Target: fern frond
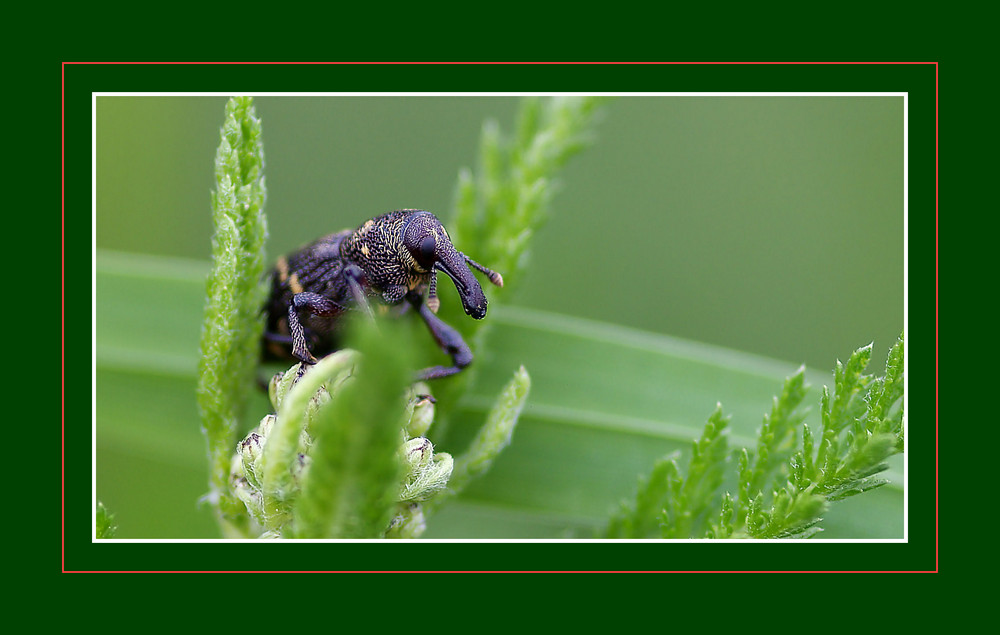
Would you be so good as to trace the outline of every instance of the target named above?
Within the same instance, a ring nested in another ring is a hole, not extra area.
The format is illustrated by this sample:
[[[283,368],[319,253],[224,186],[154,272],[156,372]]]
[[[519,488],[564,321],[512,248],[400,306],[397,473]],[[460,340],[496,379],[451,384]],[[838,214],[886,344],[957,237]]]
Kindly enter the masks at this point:
[[[876,378],[863,374],[870,358],[871,345],[856,350],[846,364],[836,363],[833,394],[824,386],[821,398],[821,435],[817,443],[808,425],[801,425],[801,444],[795,444],[796,433],[806,414],[800,406],[806,393],[803,368],[788,378],[761,426],[754,455],[744,448],[736,453],[737,497],[727,492],[717,499],[716,492],[726,460],[720,405],[711,417],[702,437],[696,442],[687,475],[681,473],[673,456],[657,461],[650,476],[642,480],[634,502],[623,503],[622,510],[611,518],[605,531],[606,537],[648,537],[656,522],[661,522],[662,538],[694,538],[698,537],[807,538],[821,531],[820,522],[830,503],[880,487],[888,481],[873,476],[886,469],[885,460],[903,449],[903,341],[901,336],[889,353],[884,376]],[[710,516],[718,520],[702,529]]]

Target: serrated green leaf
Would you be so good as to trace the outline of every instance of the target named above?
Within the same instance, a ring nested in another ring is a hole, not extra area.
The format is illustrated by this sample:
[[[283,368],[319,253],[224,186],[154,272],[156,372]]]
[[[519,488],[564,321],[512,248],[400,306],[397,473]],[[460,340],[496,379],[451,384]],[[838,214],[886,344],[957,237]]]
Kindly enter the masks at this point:
[[[841,485],[830,492],[827,496],[828,500],[833,501],[839,501],[854,495],[873,490],[890,482],[884,479],[868,477],[848,482]]]
[[[634,502],[622,502],[620,511],[611,518],[602,536],[609,538],[648,538],[653,536],[658,527],[660,514],[665,512],[671,498],[678,496],[682,480],[678,477],[679,471],[674,457],[664,457],[656,461],[650,474],[640,479]]]
[[[501,452],[510,444],[514,429],[527,400],[531,385],[530,376],[522,365],[501,392],[487,416],[486,420],[467,450],[456,458],[455,465],[449,484],[449,493],[453,495],[459,493],[472,481],[487,472]],[[436,505],[444,501],[446,497],[442,496],[435,501]]]

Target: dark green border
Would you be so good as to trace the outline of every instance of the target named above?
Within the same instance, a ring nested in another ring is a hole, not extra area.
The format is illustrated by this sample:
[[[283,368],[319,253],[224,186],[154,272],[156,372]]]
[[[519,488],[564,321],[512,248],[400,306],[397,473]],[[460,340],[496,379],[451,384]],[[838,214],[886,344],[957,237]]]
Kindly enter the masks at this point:
[[[927,571],[936,569],[936,398],[935,359],[936,305],[936,130],[937,64],[682,65],[244,65],[64,64],[65,184],[64,230],[65,234],[65,378],[88,378],[65,385],[64,571],[249,570],[794,570]],[[288,545],[91,543],[91,242],[91,91],[215,91],[235,88],[248,91],[736,91],[909,92],[909,331],[906,338],[909,363],[909,542],[905,544],[482,544],[425,544],[406,546],[367,544],[292,544]]]

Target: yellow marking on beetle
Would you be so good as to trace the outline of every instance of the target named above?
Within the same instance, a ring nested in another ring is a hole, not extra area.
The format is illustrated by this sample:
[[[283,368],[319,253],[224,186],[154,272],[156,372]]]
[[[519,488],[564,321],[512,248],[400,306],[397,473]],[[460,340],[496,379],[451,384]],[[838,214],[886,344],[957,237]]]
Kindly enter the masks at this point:
[[[288,263],[286,258],[283,256],[279,257],[276,263],[276,269],[279,275],[279,281],[284,284],[288,278]]]
[[[415,290],[421,286],[428,283],[430,279],[430,274],[424,273],[417,273],[419,274],[407,276],[407,286],[410,291]]]
[[[298,279],[297,273],[293,273],[289,278],[288,282],[291,289],[295,294],[302,293],[304,289]]]

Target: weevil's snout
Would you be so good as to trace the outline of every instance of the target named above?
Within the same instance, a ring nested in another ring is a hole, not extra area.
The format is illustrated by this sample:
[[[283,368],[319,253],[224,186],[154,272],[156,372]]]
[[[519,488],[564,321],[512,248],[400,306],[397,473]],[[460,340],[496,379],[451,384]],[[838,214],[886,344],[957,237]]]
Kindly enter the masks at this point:
[[[475,319],[483,319],[487,311],[487,299],[478,281],[466,265],[466,259],[451,246],[450,253],[438,258],[434,266],[436,270],[443,272],[452,279],[459,293],[465,312]]]

